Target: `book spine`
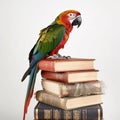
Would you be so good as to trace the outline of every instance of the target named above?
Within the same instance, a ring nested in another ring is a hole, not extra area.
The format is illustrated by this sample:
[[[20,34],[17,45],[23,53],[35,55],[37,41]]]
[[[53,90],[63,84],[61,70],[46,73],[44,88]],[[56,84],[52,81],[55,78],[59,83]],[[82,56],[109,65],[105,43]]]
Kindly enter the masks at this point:
[[[68,74],[63,72],[53,73],[55,72],[50,72],[42,71],[41,74],[42,77],[46,79],[49,79],[55,81],[53,80],[61,82],[68,83]]]
[[[42,109],[37,109],[39,108],[34,109],[34,116],[35,120],[103,120],[103,115],[102,108],[100,107],[88,109],[86,107],[81,109],[79,108],[80,109],[69,110],[65,110],[52,108],[52,105],[50,110],[50,108],[46,109],[48,108]]]
[[[48,71],[55,71],[54,65],[54,61],[41,60],[38,65],[38,69]]]

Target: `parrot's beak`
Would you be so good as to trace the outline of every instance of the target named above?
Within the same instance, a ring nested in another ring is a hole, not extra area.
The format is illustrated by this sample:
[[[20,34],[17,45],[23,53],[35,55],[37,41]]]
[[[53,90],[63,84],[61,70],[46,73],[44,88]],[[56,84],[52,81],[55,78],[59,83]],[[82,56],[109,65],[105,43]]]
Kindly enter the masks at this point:
[[[76,27],[79,27],[81,25],[82,21],[82,19],[80,15],[78,16],[73,20],[72,25],[73,26],[79,25]]]

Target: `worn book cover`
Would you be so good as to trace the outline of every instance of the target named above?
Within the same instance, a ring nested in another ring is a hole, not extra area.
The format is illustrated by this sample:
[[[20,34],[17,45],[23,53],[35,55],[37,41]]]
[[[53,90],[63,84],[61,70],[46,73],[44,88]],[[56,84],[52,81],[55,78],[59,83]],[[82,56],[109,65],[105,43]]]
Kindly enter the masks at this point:
[[[101,105],[99,104],[96,105],[83,107],[70,110],[65,110],[49,105],[45,104],[41,102],[38,102],[38,103],[34,109],[34,119],[37,120],[102,120],[103,116],[103,113]]]
[[[102,103],[101,96],[102,95],[91,95],[87,96],[73,97],[67,97],[61,98],[55,95],[51,94],[48,93],[43,90],[39,91],[37,91],[36,94],[36,99],[41,102],[54,106],[64,109],[64,110],[68,110],[80,107],[88,106],[91,105],[100,104]]]
[[[60,82],[53,81],[44,79],[42,80],[41,81],[43,89],[47,92],[55,95],[59,97],[71,97],[69,96],[74,97],[81,96],[94,95],[101,94],[103,93],[102,86],[102,82],[100,81],[84,82],[82,83],[68,84]]]
[[[94,60],[96,59],[84,59],[80,58],[82,59],[78,58],[72,58],[68,59],[44,59],[39,62],[38,68],[41,70],[55,72],[70,71],[83,70],[87,70],[94,69]]]

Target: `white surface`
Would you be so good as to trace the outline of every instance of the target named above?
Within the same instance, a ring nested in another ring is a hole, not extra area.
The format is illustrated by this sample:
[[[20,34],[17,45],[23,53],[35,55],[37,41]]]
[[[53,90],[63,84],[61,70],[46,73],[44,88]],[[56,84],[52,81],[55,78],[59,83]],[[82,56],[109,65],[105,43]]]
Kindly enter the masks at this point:
[[[119,33],[120,26],[119,21],[120,23],[120,1],[118,0],[70,0],[72,1],[58,0],[54,1],[46,0],[0,0],[0,83],[0,120],[22,120],[22,114],[28,79],[23,83],[19,82],[28,65],[27,57],[30,50],[33,46],[38,38],[39,30],[45,27],[51,23],[59,13],[65,10],[70,9],[75,9],[80,11],[82,15],[83,22],[79,29],[75,27],[70,36],[70,38],[64,49],[59,52],[65,55],[70,55],[74,57],[95,58],[95,67],[100,70],[98,78],[104,81],[106,85],[106,93],[103,97],[103,101],[104,117],[105,120],[120,120],[120,97],[119,93],[120,89],[120,82],[119,77],[120,73],[120,53],[119,55],[120,47],[120,31]],[[33,120],[33,111],[35,104],[36,106],[37,101],[33,98],[30,105],[26,120]],[[39,72],[37,79],[35,90],[41,89],[40,78],[40,74]]]

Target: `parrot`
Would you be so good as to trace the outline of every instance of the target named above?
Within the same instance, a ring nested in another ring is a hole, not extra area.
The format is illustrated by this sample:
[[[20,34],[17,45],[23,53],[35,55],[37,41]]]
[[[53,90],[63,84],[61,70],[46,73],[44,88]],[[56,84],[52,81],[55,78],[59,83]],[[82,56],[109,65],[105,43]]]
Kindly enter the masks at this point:
[[[60,13],[51,24],[44,28],[40,31],[39,37],[36,43],[31,50],[28,57],[29,61],[29,66],[25,73],[24,74],[21,80],[22,81],[24,81],[29,74],[29,79],[28,83],[26,96],[24,106],[23,116],[23,120],[25,120],[25,117],[27,113],[29,104],[34,92],[34,88],[36,79],[36,76],[39,70],[38,69],[38,63],[43,59],[50,56],[55,56],[53,55],[60,57],[60,56],[58,53],[61,48],[64,48],[64,46],[68,40],[71,30],[72,32],[73,26],[77,26],[78,27],[81,25],[82,21],[81,14],[79,11],[70,9],[72,10],[67,10]]]

